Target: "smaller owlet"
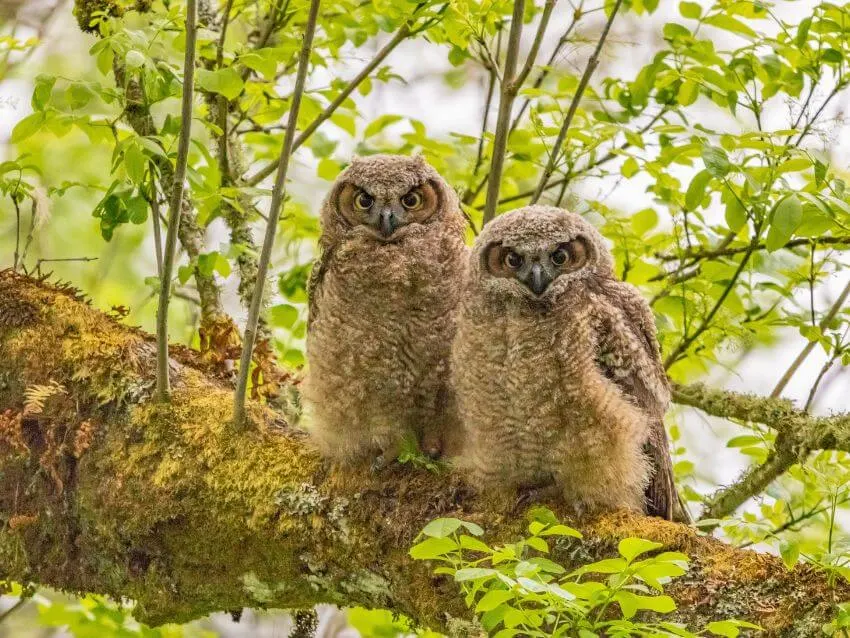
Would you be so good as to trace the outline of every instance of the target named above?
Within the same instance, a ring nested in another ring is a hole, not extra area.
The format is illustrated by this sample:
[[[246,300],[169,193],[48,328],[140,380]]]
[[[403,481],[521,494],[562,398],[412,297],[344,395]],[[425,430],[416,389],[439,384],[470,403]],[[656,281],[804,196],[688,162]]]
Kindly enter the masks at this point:
[[[426,453],[439,453],[443,434],[457,430],[448,373],[450,351],[469,255],[464,240],[465,223],[456,194],[423,158],[387,155],[356,157],[331,188],[321,212],[320,257],[310,276],[307,346],[308,369],[303,393],[312,414],[312,435],[323,455],[339,461],[377,460],[385,463],[395,458],[405,437],[417,437]]]
[[[663,417],[669,403],[669,386],[660,358],[652,312],[635,288],[614,278],[612,257],[601,235],[580,216],[553,207],[531,206],[499,216],[482,230],[472,250],[467,289],[459,316],[452,356],[452,370],[459,412],[465,428],[464,453],[459,463],[468,469],[476,484],[502,491],[553,485],[579,512],[631,509],[671,519],[678,504]]]

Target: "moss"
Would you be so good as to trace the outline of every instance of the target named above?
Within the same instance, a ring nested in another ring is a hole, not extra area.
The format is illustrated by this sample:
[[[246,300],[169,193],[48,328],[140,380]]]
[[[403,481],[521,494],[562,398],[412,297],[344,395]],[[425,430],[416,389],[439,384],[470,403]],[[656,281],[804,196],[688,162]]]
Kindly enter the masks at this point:
[[[305,442],[304,434],[286,425],[276,413],[254,403],[249,407],[253,428],[237,433],[230,425],[232,391],[195,352],[174,347],[174,395],[170,405],[150,403],[154,354],[152,338],[90,308],[74,291],[0,272],[0,300],[6,308],[26,308],[26,321],[0,321],[0,410],[21,411],[26,387],[57,381],[67,392],[41,415],[28,421],[25,452],[0,442],[0,561],[5,575],[73,590],[89,590],[137,600],[136,616],[148,622],[185,621],[213,611],[251,606],[301,608],[321,602],[387,607],[436,628],[452,625],[463,636],[470,616],[453,581],[434,573],[428,563],[411,561],[407,553],[424,524],[439,516],[455,516],[481,524],[491,544],[517,539],[527,524],[517,512],[500,510],[484,499],[477,499],[460,479],[406,466],[392,466],[375,475],[364,468],[326,468]],[[628,514],[614,514],[576,523],[587,536],[580,544],[557,544],[552,557],[568,567],[613,555],[620,538],[639,535],[691,556],[691,571],[668,588],[680,605],[675,619],[697,628],[715,619],[737,617],[763,624],[769,636],[803,636],[830,618],[832,601],[850,599],[850,586],[842,582],[830,589],[825,576],[806,566],[788,572],[777,558],[737,550],[680,525]],[[58,457],[52,475],[41,463],[40,441],[57,438],[84,419],[97,424],[90,444],[77,456]],[[552,502],[553,511],[562,514],[568,510]]]

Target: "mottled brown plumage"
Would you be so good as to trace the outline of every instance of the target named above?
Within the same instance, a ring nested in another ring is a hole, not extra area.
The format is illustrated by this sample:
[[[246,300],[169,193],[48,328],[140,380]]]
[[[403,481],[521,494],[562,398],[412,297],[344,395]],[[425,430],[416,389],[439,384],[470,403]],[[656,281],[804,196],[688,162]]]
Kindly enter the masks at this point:
[[[514,489],[554,484],[579,511],[600,511],[624,508],[672,518],[677,501],[663,417],[669,402],[669,387],[659,355],[652,312],[635,288],[614,278],[612,257],[600,234],[580,216],[552,207],[531,206],[500,216],[484,228],[473,247],[468,284],[459,318],[452,358],[453,378],[461,417],[465,427],[464,453],[459,462],[470,472],[477,486]]]
[[[393,459],[404,436],[415,435],[430,454],[439,450],[443,432],[456,428],[448,376],[448,358],[469,255],[464,242],[464,222],[455,193],[421,157],[379,155],[354,159],[333,186],[322,208],[321,257],[314,267],[309,288],[310,310],[307,344],[308,371],[303,392],[312,413],[312,435],[323,454],[340,461],[366,460],[380,456],[386,461]]]

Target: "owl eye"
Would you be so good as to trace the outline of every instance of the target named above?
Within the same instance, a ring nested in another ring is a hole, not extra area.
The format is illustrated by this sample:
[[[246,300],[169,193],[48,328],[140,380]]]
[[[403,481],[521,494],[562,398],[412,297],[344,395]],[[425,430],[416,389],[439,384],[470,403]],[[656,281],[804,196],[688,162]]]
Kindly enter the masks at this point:
[[[401,202],[404,207],[409,210],[415,209],[420,207],[422,203],[423,199],[421,194],[417,191],[410,191],[401,198]]]
[[[562,246],[557,248],[554,252],[552,252],[550,257],[553,264],[557,266],[562,266],[568,261],[569,257],[568,251]]]
[[[523,265],[524,261],[524,257],[521,255],[513,251],[508,251],[504,258],[504,262],[507,267],[513,270],[517,270]]]
[[[356,196],[354,200],[354,205],[357,210],[362,211],[360,212],[369,210],[374,203],[374,198],[367,193],[363,192],[359,192]]]

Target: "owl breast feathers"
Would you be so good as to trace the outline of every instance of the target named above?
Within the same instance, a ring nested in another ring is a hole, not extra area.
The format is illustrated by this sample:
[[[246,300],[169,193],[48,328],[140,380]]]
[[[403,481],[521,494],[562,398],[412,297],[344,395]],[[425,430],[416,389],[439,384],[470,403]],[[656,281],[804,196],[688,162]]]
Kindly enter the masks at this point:
[[[382,455],[387,461],[395,457],[404,436],[417,436],[428,451],[436,452],[444,431],[455,429],[448,375],[448,360],[455,327],[456,312],[465,279],[468,260],[464,239],[464,222],[455,193],[421,157],[379,155],[355,159],[334,183],[321,212],[320,256],[311,273],[307,345],[308,371],[303,394],[312,413],[312,436],[323,454],[337,460],[350,461]]]
[[[476,483],[502,490],[554,484],[580,512],[625,508],[671,518],[678,506],[663,418],[669,402],[669,388],[660,358],[651,311],[636,289],[614,278],[612,257],[600,234],[579,216],[556,208],[533,206],[502,215],[486,226],[473,245],[468,282],[452,353],[452,372],[460,416],[465,428],[463,463]]]

